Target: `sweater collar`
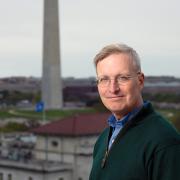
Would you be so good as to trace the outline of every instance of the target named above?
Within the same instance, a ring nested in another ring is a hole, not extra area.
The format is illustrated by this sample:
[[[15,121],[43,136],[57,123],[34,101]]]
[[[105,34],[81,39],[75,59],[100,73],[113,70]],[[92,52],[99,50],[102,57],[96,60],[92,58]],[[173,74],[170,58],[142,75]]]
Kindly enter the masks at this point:
[[[113,114],[108,118],[108,122],[109,126],[113,127],[114,128],[118,127],[122,127],[130,120],[138,114],[138,113],[143,107],[147,107],[149,104],[149,102],[148,101],[144,101],[143,105],[139,107],[134,109],[134,110],[130,112],[125,116],[119,120],[117,120],[115,116]]]

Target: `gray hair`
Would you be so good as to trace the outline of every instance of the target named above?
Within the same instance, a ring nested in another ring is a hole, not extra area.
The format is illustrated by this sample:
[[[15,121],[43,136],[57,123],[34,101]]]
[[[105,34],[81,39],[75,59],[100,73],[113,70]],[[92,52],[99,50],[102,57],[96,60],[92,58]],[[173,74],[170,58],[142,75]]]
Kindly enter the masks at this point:
[[[95,56],[94,61],[95,67],[97,67],[98,62],[102,61],[105,58],[113,54],[127,54],[132,60],[135,67],[139,71],[141,71],[141,67],[139,55],[137,53],[134,49],[124,44],[112,44],[108,45],[101,49],[99,53]]]

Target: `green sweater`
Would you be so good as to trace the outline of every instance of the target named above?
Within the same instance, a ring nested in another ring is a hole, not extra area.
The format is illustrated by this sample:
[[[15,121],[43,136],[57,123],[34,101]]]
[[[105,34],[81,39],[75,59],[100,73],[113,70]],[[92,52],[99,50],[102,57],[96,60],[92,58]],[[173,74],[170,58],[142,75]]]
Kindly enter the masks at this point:
[[[107,148],[109,139],[112,133],[112,129],[110,128],[105,129],[99,137],[96,143],[94,148],[93,159],[93,163],[89,180],[180,180],[180,136],[174,128],[160,115],[154,111],[152,105],[149,103],[147,107],[143,107],[139,113],[125,125],[118,135],[110,150],[108,152]]]

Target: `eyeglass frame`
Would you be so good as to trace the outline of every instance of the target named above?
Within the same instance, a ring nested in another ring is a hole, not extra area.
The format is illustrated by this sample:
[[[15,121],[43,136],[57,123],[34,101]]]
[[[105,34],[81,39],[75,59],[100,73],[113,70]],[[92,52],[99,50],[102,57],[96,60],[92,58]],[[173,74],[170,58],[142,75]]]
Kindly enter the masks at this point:
[[[137,77],[137,76],[142,74],[139,70],[136,74],[136,76],[128,75],[124,75],[120,74],[113,78],[107,77],[109,76],[97,77],[96,82],[97,86],[104,87],[108,87],[110,85],[111,81],[111,80],[115,80],[115,81],[118,85],[122,85],[126,84],[129,80]],[[102,80],[104,80],[104,84],[102,84]]]

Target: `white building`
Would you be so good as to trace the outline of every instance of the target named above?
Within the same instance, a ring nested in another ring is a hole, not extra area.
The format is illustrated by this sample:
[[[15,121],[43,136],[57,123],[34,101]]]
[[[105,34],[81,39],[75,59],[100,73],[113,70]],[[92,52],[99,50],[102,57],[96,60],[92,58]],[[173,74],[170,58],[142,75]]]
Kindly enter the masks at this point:
[[[31,161],[29,162],[15,161],[4,159],[6,160],[1,159],[0,162],[0,180],[69,180],[73,179],[72,172],[72,165],[70,164],[61,163],[53,162]]]
[[[50,123],[37,128],[30,131],[35,134],[37,139],[35,147],[32,151],[32,159],[25,159],[18,161],[0,160],[0,180],[87,180],[90,172],[92,161],[92,156],[94,144],[99,134],[107,125],[107,118],[109,114],[93,114],[89,115],[82,115],[61,120]]]

